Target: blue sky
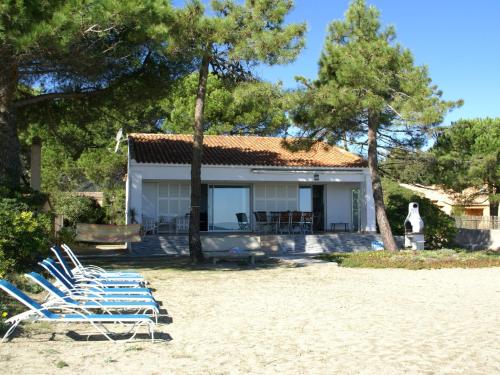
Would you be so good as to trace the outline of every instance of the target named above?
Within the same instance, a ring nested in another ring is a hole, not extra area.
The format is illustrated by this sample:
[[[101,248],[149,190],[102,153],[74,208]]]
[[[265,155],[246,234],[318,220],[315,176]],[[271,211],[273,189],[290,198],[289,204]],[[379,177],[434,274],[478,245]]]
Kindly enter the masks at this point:
[[[463,99],[465,105],[446,116],[445,125],[459,118],[484,117],[500,117],[500,0],[420,0],[416,1],[378,0],[368,0],[368,4],[373,4],[381,11],[382,21],[384,25],[393,24],[396,28],[398,42],[412,50],[417,63],[428,65],[432,80],[444,91],[444,98],[448,100]],[[264,79],[274,82],[281,80],[287,88],[296,87],[294,76],[301,75],[313,79],[317,73],[317,64],[323,45],[328,25],[332,20],[342,18],[350,0],[295,0],[295,8],[287,19],[288,22],[306,22],[308,26],[306,47],[295,62],[285,66],[259,68],[257,73]]]

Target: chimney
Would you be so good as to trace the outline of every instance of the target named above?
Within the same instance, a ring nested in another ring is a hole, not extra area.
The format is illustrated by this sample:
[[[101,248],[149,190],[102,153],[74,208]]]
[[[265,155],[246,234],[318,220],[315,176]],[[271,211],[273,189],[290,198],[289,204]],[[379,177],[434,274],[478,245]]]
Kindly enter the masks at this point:
[[[40,191],[41,185],[41,151],[42,143],[41,139],[37,136],[32,139],[31,154],[31,188],[36,191]]]

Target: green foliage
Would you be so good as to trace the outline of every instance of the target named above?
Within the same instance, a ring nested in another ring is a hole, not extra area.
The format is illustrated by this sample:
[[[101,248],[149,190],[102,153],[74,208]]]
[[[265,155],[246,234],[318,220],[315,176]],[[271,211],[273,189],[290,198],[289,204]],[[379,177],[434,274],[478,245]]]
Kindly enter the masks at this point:
[[[51,221],[49,215],[38,212],[28,205],[25,199],[7,198],[0,198],[0,278],[8,276],[15,272],[21,272],[31,268],[39,256],[47,253],[50,242]]]
[[[70,245],[74,243],[77,234],[76,232],[76,228],[71,226],[65,226],[60,229],[57,233],[57,238],[60,243],[62,243]]]
[[[32,124],[44,124],[54,131],[61,124],[72,124],[78,128],[123,111],[124,115],[117,116],[120,120],[141,122],[141,117],[155,110],[154,100],[168,93],[171,82],[192,70],[192,61],[184,59],[184,55],[178,50],[171,56],[166,54],[166,41],[174,12],[169,1],[157,0],[110,0],[30,1],[3,1],[0,5],[0,58],[4,67],[0,73],[0,87],[7,93],[0,98],[2,107],[9,116],[0,116],[1,127],[0,148],[4,149],[6,157],[0,160],[0,182],[14,188],[19,184],[20,160],[16,131]],[[136,110],[137,116],[127,117]]]
[[[466,188],[474,186],[478,189],[486,187],[487,192],[490,196],[490,200],[497,206],[500,199],[500,118],[493,119],[487,118],[483,119],[460,120],[454,123],[449,127],[443,129],[438,135],[435,143],[429,152],[435,159],[436,168],[432,170],[435,183],[442,184],[459,192]]]
[[[211,0],[211,12],[206,12],[204,5],[198,0],[192,0],[185,7],[176,9],[174,21],[170,26],[170,31],[168,49],[174,51],[181,49],[187,54],[197,58],[207,55],[211,56],[211,62],[215,71],[223,76],[240,79],[245,75],[242,69],[243,65],[250,67],[253,63],[260,62],[271,65],[287,63],[293,60],[304,45],[305,25],[294,23],[285,25],[284,19],[293,7],[293,0],[248,0],[243,3],[232,0]]]
[[[4,330],[5,332],[7,328],[7,324],[5,322],[9,317],[9,313],[8,308],[6,304],[2,302],[1,298],[0,300],[0,334],[3,334]]]
[[[88,149],[83,152],[78,160],[78,164],[87,178],[105,189],[111,189],[118,185],[124,186],[124,177],[126,173],[127,165],[127,157],[126,153],[115,153],[105,148],[100,148],[98,149]]]
[[[383,175],[400,182],[415,184],[430,185],[435,183],[434,172],[437,168],[435,159],[430,153],[421,151],[409,152],[407,150],[397,149],[393,149],[390,153],[380,164],[380,169]]]
[[[415,270],[425,269],[458,268],[500,267],[500,252],[483,251],[467,252],[463,250],[444,249],[435,251],[429,250],[415,251],[407,250],[398,252],[380,251],[372,251],[352,253],[333,253],[320,255],[319,258],[330,261],[334,261],[343,267],[364,268],[401,268]]]
[[[346,139],[358,143],[366,140],[368,115],[375,115],[379,119],[377,123],[379,147],[390,146],[413,146],[421,144],[422,140],[418,127],[409,127],[409,125],[429,125],[441,122],[448,110],[462,103],[441,100],[441,92],[431,83],[427,67],[415,65],[412,53],[395,42],[396,35],[393,27],[382,28],[379,11],[374,6],[367,6],[365,0],[353,0],[343,19],[331,22],[319,64],[318,80],[310,82],[303,78],[297,77],[304,85],[304,89],[298,92],[296,100],[298,104],[293,113],[294,120],[307,136],[317,139],[324,139],[333,143]]]
[[[411,201],[419,203],[419,211],[424,223],[425,244],[427,249],[435,249],[445,247],[450,245],[455,237],[456,231],[453,219],[443,212],[427,198],[422,197],[407,189],[401,187],[395,182],[387,179],[383,181],[384,197],[384,201],[386,205],[386,212],[394,234],[400,235],[404,235],[404,222],[408,212],[408,205]]]
[[[64,218],[65,226],[73,226],[77,223],[102,223],[104,219],[104,212],[94,199],[84,196],[80,196],[70,193],[61,193],[55,197],[55,212],[59,215],[63,215]]]
[[[208,78],[206,101],[204,112],[205,133],[210,134],[275,134],[284,130],[290,124],[285,114],[287,96],[279,85],[254,81],[235,84],[221,78],[214,74],[210,74]],[[198,75],[194,73],[178,81],[169,95],[162,103],[162,108],[167,115],[167,119],[162,125],[162,129],[168,132],[179,133],[192,133],[194,113],[194,104],[198,83]]]

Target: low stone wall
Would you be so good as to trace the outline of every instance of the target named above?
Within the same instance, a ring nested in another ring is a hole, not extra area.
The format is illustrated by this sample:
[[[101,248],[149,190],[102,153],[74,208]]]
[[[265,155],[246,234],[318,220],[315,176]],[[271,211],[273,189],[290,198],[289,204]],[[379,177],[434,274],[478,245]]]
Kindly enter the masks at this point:
[[[456,236],[454,241],[458,246],[469,249],[474,250],[490,249],[491,250],[500,250],[500,229],[492,229],[488,230],[478,229],[467,229],[459,228]]]

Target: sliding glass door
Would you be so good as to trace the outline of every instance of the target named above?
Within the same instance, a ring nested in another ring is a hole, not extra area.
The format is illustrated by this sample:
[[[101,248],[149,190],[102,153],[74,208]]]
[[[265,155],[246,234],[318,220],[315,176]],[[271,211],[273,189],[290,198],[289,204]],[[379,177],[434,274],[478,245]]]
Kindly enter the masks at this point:
[[[208,185],[208,231],[248,231],[251,229],[250,222],[250,188],[247,186],[221,185]]]

